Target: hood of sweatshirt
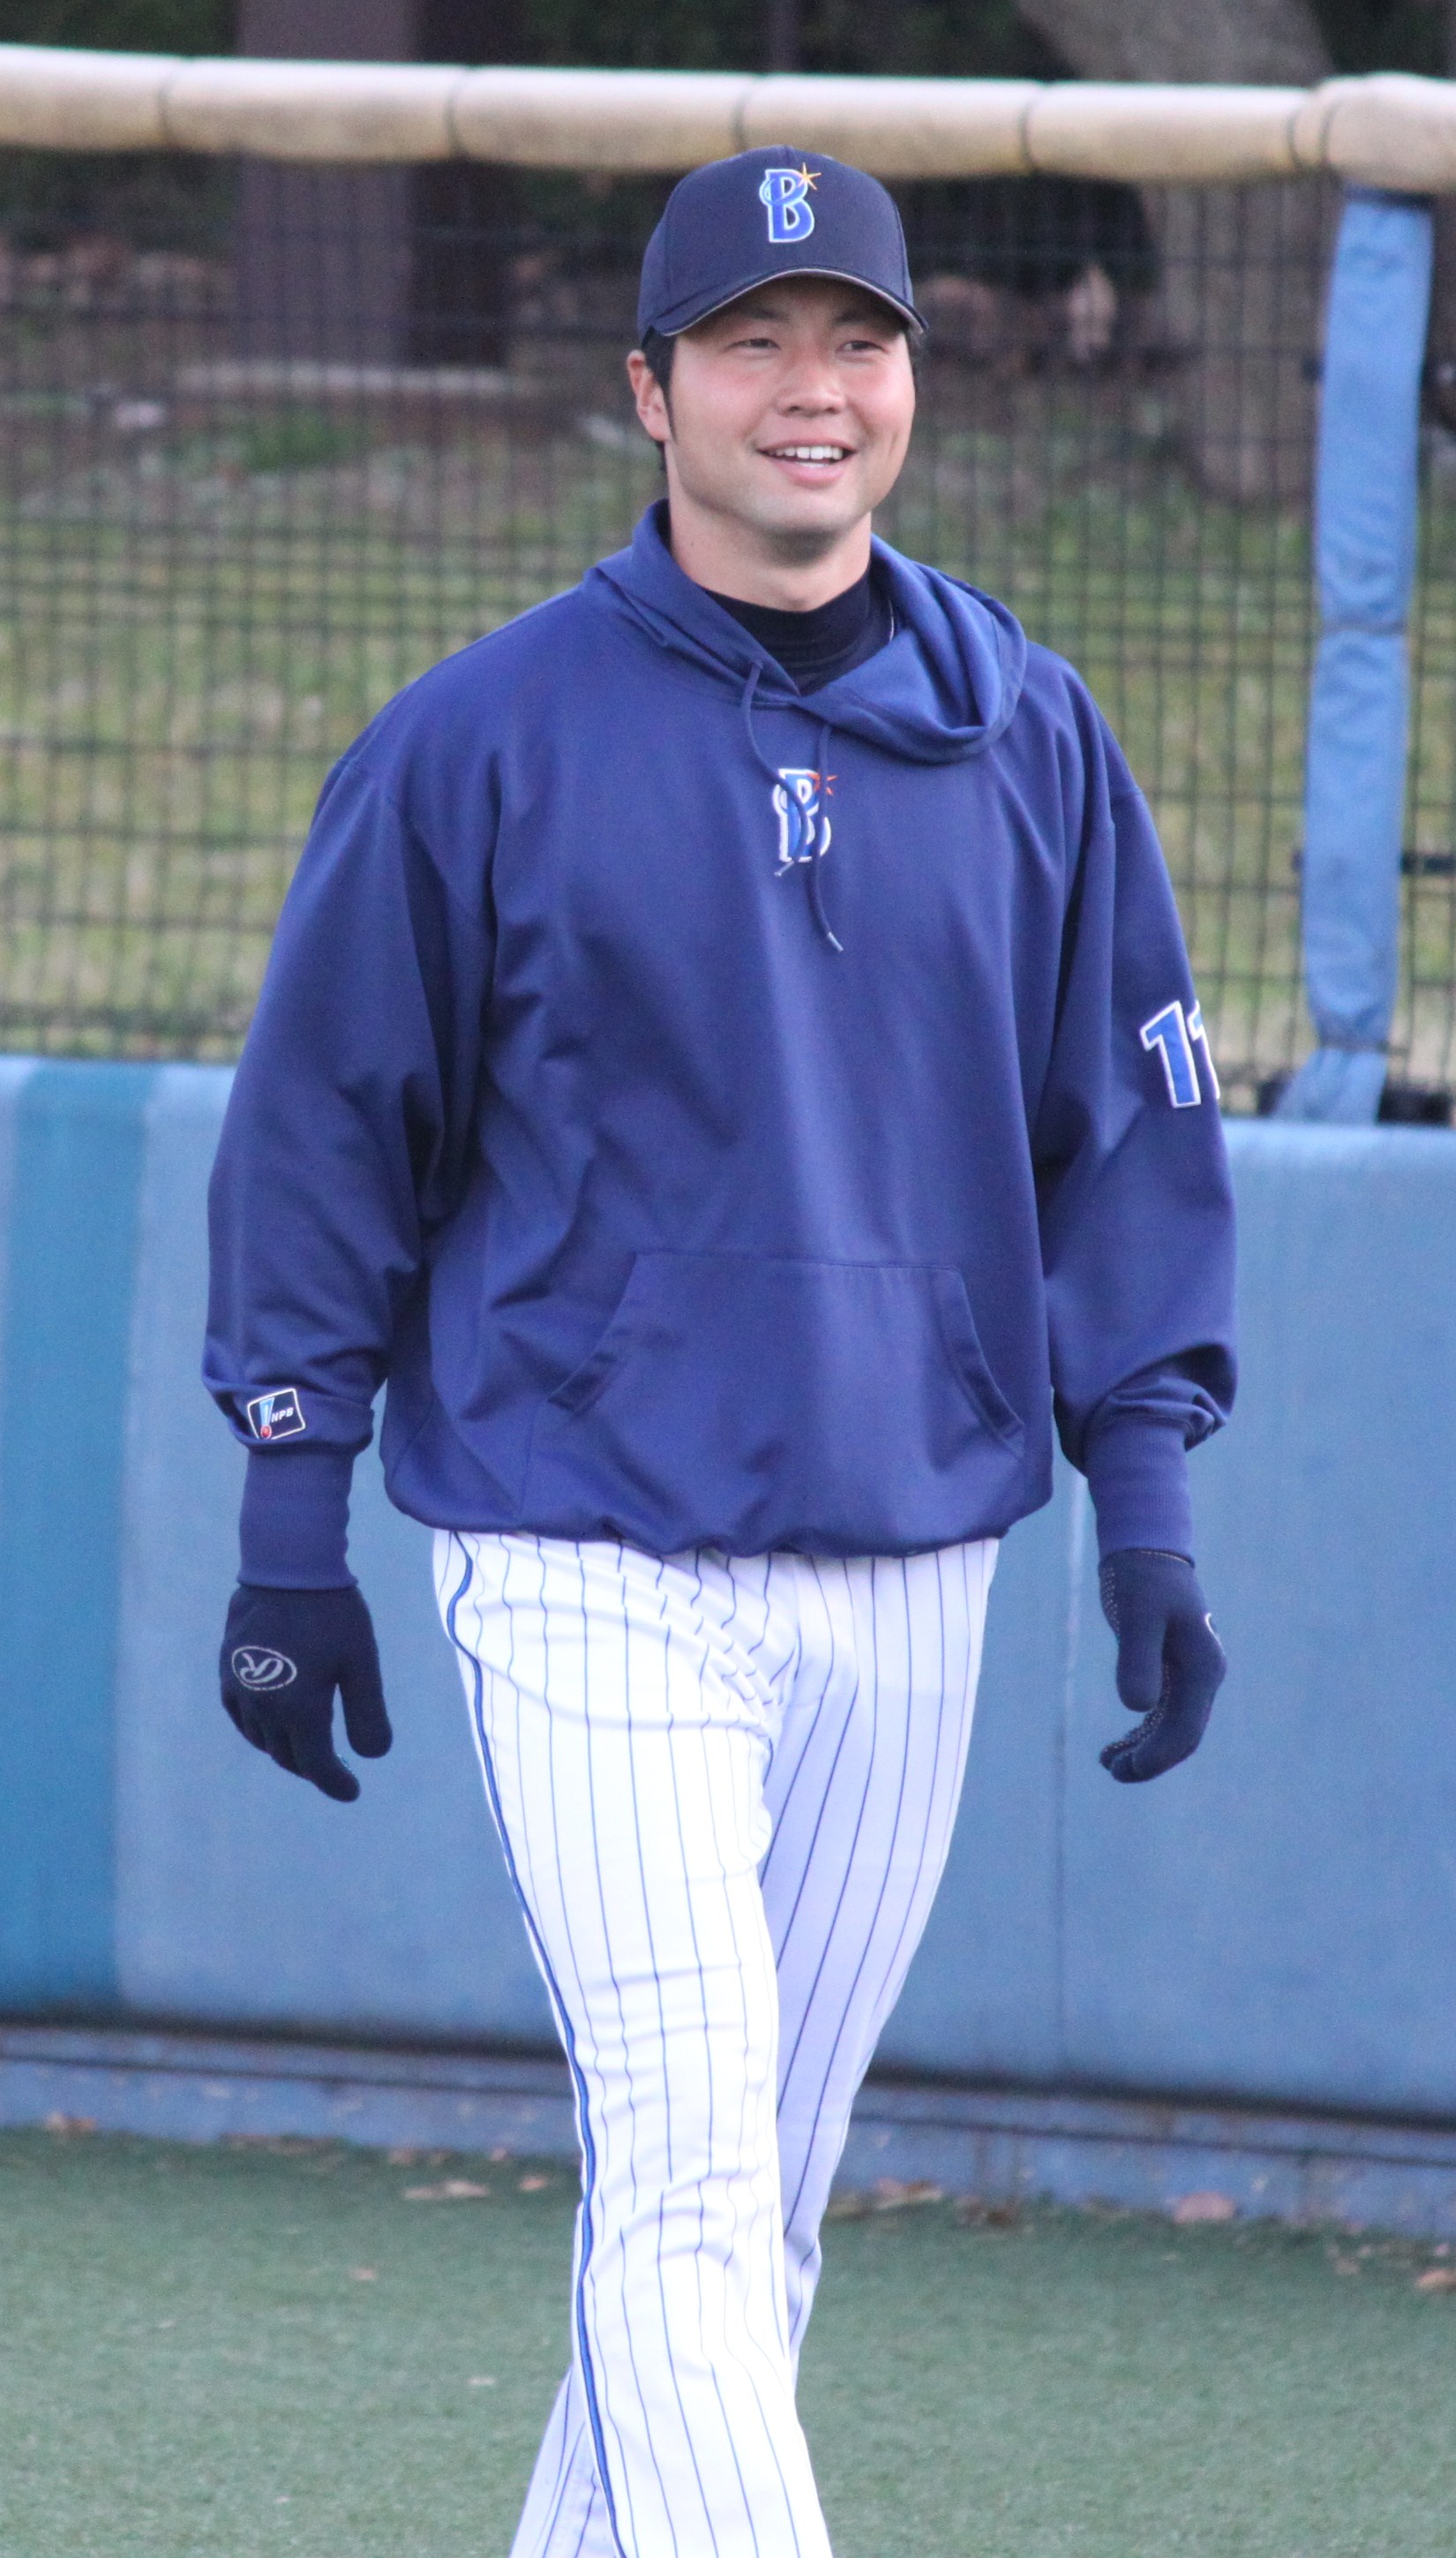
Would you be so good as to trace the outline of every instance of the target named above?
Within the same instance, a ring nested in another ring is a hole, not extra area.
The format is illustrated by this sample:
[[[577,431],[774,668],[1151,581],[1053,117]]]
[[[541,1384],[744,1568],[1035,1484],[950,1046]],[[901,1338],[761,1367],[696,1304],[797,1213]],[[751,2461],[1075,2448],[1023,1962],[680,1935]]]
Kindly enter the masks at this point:
[[[893,606],[895,634],[873,657],[806,697],[800,694],[762,645],[677,565],[668,546],[666,501],[648,507],[629,546],[590,572],[586,590],[635,621],[660,645],[743,698],[798,705],[824,724],[918,764],[950,764],[980,755],[1000,737],[1016,710],[1028,646],[1019,623],[1001,603],[936,570],[911,561],[877,538],[872,543],[873,566]]]

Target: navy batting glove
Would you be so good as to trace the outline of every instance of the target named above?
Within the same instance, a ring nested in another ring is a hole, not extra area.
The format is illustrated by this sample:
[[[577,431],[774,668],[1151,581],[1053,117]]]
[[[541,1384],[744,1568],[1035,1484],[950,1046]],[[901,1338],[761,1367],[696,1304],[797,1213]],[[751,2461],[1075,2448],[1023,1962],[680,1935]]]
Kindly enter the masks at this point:
[[[335,1688],[341,1696],[344,1727],[350,1747],[358,1756],[377,1759],[389,1751],[393,1737],[385,1706],[376,1641],[367,1606],[356,1585],[325,1589],[278,1589],[240,1583],[231,1597],[219,1662],[222,1704],[243,1738],[288,1772],[306,1778],[334,1800],[353,1801],[360,1791],[358,1780],[336,1756],[332,1741],[332,1705]]]
[[[1227,1666],[1193,1563],[1181,1555],[1141,1548],[1119,1550],[1102,1561],[1100,1583],[1103,1611],[1118,1639],[1117,1688],[1124,1705],[1144,1718],[1134,1731],[1101,1751],[1101,1763],[1120,1783],[1141,1782],[1161,1775],[1194,1754],[1201,1741]]]

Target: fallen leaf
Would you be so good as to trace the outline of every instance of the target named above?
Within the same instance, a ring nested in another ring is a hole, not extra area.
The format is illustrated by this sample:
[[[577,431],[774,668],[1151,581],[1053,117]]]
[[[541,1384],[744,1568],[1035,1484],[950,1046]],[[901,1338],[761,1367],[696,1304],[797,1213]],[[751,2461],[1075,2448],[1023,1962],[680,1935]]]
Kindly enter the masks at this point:
[[[299,2157],[330,2151],[334,2145],[328,2137],[284,2136],[256,2133],[236,2133],[223,2136],[220,2145],[227,2149],[245,2151],[251,2150],[274,2156]]]
[[[476,2375],[469,2378],[467,2385],[473,2388],[483,2388],[496,2386],[495,2376],[488,2376]]]
[[[880,2178],[875,2181],[870,2191],[870,2208],[876,2211],[888,2211],[921,2204],[942,2202],[944,2198],[943,2190],[929,2181],[919,2180],[906,2183],[890,2178]]]
[[[1431,2267],[1416,2277],[1415,2288],[1420,2292],[1430,2294],[1456,2292],[1456,2269],[1444,2267]]]
[[[1185,2196],[1174,2205],[1171,2216],[1175,2224],[1184,2225],[1230,2221],[1237,2217],[1237,2204],[1231,2197],[1215,2191],[1200,2191]]]
[[[1018,2226],[1021,2216],[1021,2206],[1013,2197],[990,2203],[976,2196],[961,2197],[955,2206],[955,2217],[962,2226],[979,2226],[995,2229],[1005,2229]]]
[[[411,2202],[455,2201],[486,2198],[490,2191],[489,2187],[459,2178],[452,2178],[435,2185],[414,2187],[404,2190],[404,2200]]]
[[[373,2282],[377,2280],[377,2271],[369,2266],[350,2268],[350,2278],[357,2282]]]
[[[532,2193],[546,2190],[552,2181],[548,2176],[537,2174],[528,2174],[520,2179],[518,2190],[523,2193]]]

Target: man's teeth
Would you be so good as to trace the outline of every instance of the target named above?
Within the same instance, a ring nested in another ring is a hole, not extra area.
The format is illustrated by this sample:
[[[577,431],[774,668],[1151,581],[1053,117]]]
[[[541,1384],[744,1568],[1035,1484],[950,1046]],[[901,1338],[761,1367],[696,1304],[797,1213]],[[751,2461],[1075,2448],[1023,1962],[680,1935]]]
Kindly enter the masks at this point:
[[[848,449],[835,445],[803,445],[773,449],[773,457],[797,462],[822,463],[836,463],[848,457]]]

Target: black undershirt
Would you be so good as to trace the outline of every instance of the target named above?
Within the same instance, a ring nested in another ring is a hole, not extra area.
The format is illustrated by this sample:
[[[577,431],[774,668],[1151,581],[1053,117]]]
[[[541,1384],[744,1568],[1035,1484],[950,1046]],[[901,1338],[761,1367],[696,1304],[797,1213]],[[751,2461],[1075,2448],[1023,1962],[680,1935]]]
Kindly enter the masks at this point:
[[[783,611],[714,593],[714,600],[764,647],[802,694],[812,693],[861,664],[882,647],[893,635],[894,617],[887,593],[869,570],[859,581],[820,607],[802,611]]]

